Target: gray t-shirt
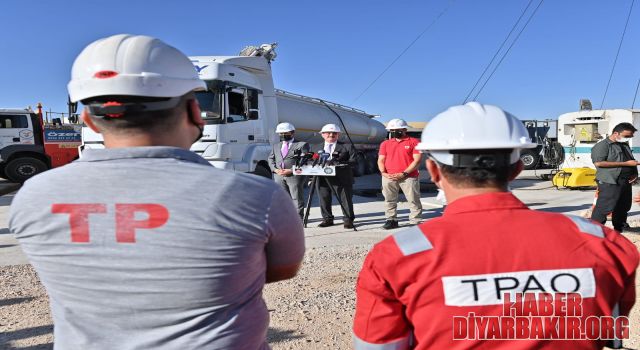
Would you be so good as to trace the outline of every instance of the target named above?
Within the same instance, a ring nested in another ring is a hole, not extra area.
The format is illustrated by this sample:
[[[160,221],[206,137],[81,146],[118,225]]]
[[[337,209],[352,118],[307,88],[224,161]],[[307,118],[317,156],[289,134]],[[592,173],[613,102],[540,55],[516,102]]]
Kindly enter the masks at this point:
[[[603,140],[598,142],[592,147],[591,154],[592,162],[595,163],[604,161],[613,162],[624,162],[633,159],[632,151],[627,143],[613,142],[608,137]],[[620,179],[632,179],[638,176],[638,172],[636,167],[612,167],[604,168],[596,166],[596,180],[604,183],[617,184]]]
[[[49,295],[54,323],[55,349],[268,349],[266,338],[269,316],[262,296],[266,266],[291,265],[301,261],[304,253],[303,228],[289,196],[273,182],[257,176],[215,169],[199,156],[189,151],[170,147],[141,147],[84,151],[83,158],[69,165],[46,172],[27,181],[13,201],[9,226],[38,273]]]

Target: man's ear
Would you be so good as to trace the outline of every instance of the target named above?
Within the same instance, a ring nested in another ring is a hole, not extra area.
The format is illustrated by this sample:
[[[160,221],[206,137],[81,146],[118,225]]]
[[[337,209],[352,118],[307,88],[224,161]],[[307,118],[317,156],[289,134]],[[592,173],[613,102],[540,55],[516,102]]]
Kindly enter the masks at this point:
[[[101,133],[99,129],[98,129],[93,121],[94,120],[91,120],[90,116],[86,108],[84,108],[81,114],[81,118],[86,125],[92,130],[97,133]]]
[[[195,98],[187,101],[187,108],[188,116],[192,123],[199,126],[201,128],[205,126],[205,122],[202,117],[201,112],[201,110],[198,103],[196,99]]]
[[[431,159],[427,158],[426,163],[426,167],[428,172],[429,172],[431,179],[432,182],[437,185],[438,181],[439,183],[442,177],[442,174],[439,169],[437,163]]]
[[[508,179],[509,182],[513,181],[522,171],[524,168],[523,162],[520,160],[518,160],[516,167],[516,168],[512,174],[511,173]]]

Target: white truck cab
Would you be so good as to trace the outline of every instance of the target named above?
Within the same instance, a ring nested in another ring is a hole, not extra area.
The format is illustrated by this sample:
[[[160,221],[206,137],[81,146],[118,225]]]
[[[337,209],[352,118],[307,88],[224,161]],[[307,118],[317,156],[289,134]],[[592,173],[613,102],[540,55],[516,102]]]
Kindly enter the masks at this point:
[[[7,108],[5,109],[0,109],[0,176],[15,182],[22,182],[32,176],[49,168],[50,161],[46,155],[43,142],[42,125],[37,115],[31,109]]]
[[[270,143],[276,140],[275,127],[278,123],[275,90],[272,83],[270,66],[267,60],[262,57],[198,57],[191,58],[201,78],[207,82],[208,91],[196,93],[206,124],[202,139],[195,143],[191,149],[202,156],[217,168],[248,172],[257,172],[261,175],[271,176],[266,160],[271,150]]]
[[[0,109],[0,149],[8,148],[12,146],[31,145],[35,145],[35,136],[33,131],[34,121],[32,117],[33,111],[26,109]]]

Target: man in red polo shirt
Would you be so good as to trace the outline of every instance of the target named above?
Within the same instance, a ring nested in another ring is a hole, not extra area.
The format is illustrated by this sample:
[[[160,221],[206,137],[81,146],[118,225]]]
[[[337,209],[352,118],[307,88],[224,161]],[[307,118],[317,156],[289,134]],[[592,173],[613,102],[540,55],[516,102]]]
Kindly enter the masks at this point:
[[[620,340],[629,337],[631,326],[627,317],[635,301],[635,273],[639,259],[637,247],[618,232],[582,217],[531,210],[508,190],[508,185],[524,168],[519,158],[521,149],[535,147],[521,121],[497,107],[471,102],[465,105],[452,107],[435,117],[425,128],[418,149],[428,152],[426,165],[433,182],[444,191],[448,204],[443,216],[393,234],[374,246],[366,258],[358,278],[354,330],[355,350],[386,349],[400,350],[451,349],[602,349],[610,339],[612,348],[621,346]]]
[[[383,229],[393,229],[398,227],[397,211],[398,198],[401,189],[410,205],[410,214],[409,219],[412,224],[420,224],[422,217],[422,205],[420,199],[420,188],[418,166],[421,159],[421,153],[414,148],[419,144],[418,140],[407,135],[408,124],[403,119],[392,119],[386,126],[390,133],[390,138],[381,144],[378,159],[378,166],[382,176],[382,192],[385,199],[386,209],[385,213],[386,219]]]

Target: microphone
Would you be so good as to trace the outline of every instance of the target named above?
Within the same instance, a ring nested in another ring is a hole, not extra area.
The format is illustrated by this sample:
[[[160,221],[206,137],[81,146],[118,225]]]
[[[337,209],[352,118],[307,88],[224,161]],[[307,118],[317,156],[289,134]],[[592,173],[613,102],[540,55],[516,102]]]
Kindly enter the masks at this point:
[[[324,168],[329,160],[329,153],[326,153],[321,156],[323,157],[320,157],[322,161],[322,164],[320,166]]]
[[[300,163],[301,158],[302,150],[298,149],[294,151],[294,154],[293,159],[295,159],[295,167],[298,168]]]
[[[315,161],[312,163],[312,167],[315,167],[318,163],[319,162],[321,157],[324,153],[324,151],[323,150],[319,150],[318,152],[313,154],[312,159]]]
[[[302,158],[300,163],[300,167],[307,165],[308,161],[312,158],[313,154],[314,153],[305,153]]]
[[[329,165],[336,165],[338,161],[338,158],[340,154],[340,152],[336,151],[331,154],[331,158],[329,162]]]

